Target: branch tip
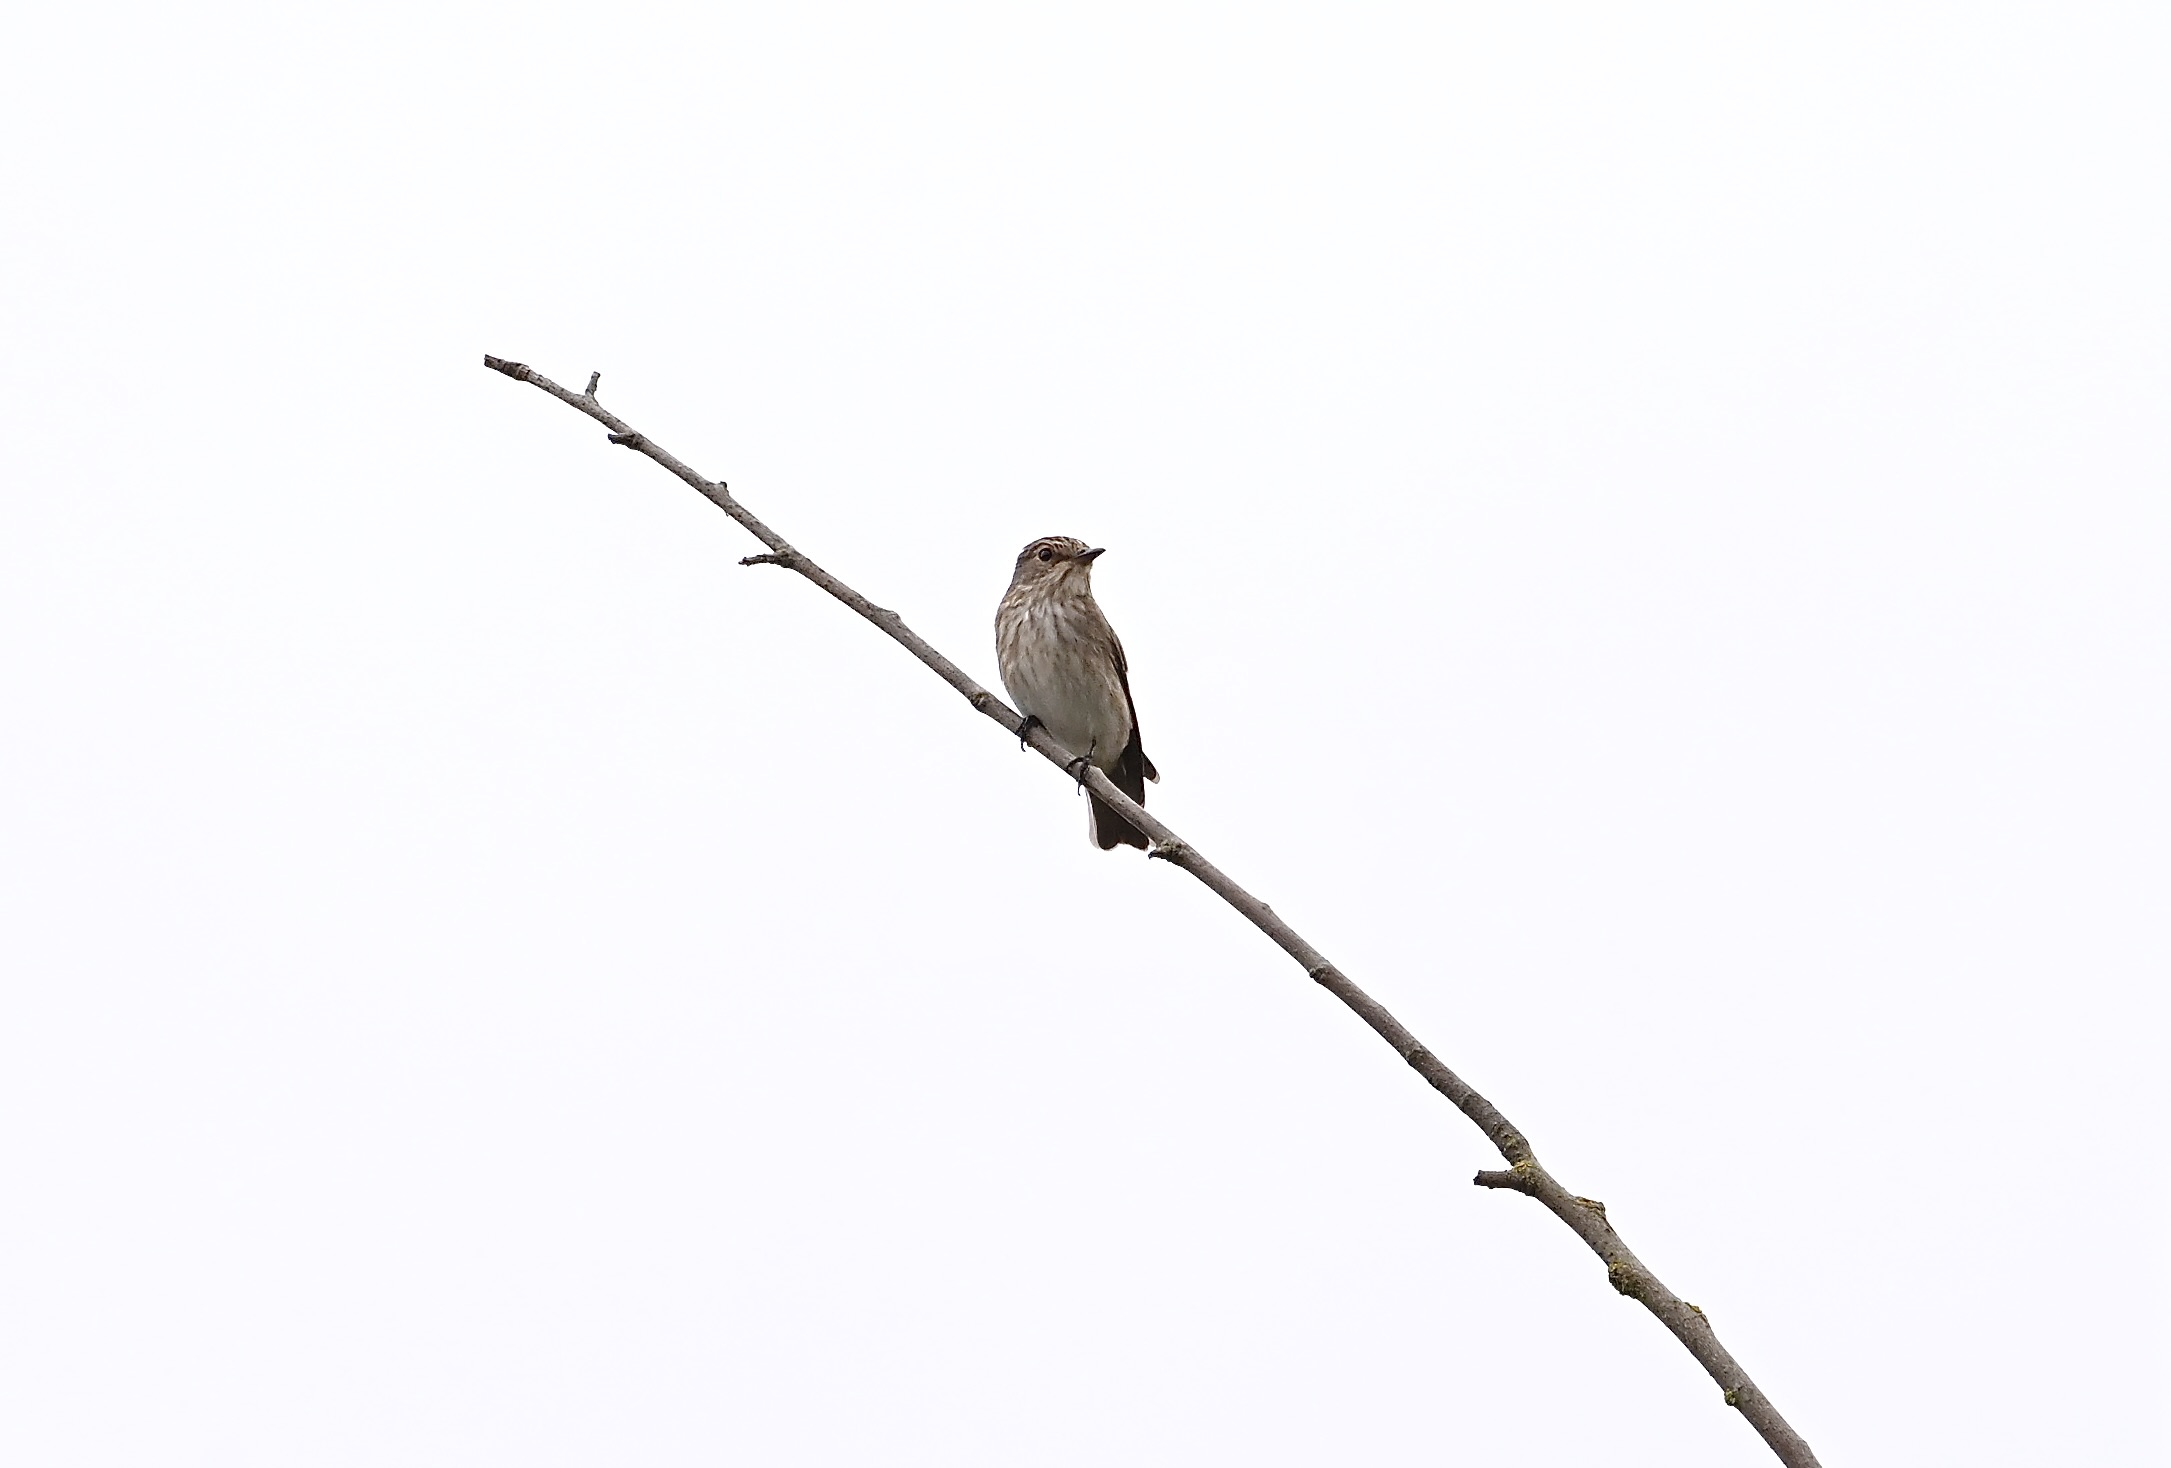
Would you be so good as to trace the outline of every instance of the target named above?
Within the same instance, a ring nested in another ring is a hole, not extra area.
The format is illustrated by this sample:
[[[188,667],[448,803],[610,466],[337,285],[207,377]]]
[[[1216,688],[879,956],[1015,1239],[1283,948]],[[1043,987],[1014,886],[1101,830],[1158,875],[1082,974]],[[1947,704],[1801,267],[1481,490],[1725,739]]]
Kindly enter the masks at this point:
[[[592,371],[587,385],[582,395],[591,400],[595,399],[600,379],[600,371]]]
[[[1191,848],[1181,841],[1168,841],[1156,844],[1146,853],[1149,860],[1158,859],[1178,864],[1190,856]]]
[[[644,436],[637,432],[631,432],[624,434],[607,434],[607,439],[612,444],[638,450],[645,447],[646,441]]]
[[[532,370],[524,364],[495,357],[485,354],[483,361],[486,368],[497,371],[521,381],[529,381],[532,376]]]
[[[790,565],[790,557],[777,553],[764,553],[742,558],[738,564],[744,566],[765,565]]]

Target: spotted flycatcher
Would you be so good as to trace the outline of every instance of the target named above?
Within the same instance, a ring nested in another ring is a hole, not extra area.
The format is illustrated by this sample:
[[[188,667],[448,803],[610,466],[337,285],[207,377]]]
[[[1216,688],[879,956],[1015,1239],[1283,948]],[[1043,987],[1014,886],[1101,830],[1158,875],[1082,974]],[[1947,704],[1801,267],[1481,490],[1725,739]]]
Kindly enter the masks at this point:
[[[1091,595],[1091,563],[1104,552],[1072,537],[1045,537],[1028,544],[1018,556],[1011,583],[999,606],[996,621],[998,667],[1004,684],[1029,727],[1037,723],[1074,755],[1102,770],[1122,792],[1143,805],[1144,782],[1160,778],[1142,748],[1122,645]],[[1098,798],[1092,796],[1090,834],[1102,850],[1122,843],[1146,850],[1147,837]]]

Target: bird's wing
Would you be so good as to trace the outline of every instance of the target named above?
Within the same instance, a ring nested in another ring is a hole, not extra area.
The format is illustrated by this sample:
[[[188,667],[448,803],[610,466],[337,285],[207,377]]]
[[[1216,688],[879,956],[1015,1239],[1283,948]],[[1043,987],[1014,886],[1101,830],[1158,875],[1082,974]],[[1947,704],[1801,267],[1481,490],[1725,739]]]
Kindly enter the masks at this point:
[[[1127,675],[1127,659],[1120,641],[1111,628],[1109,635],[1114,654],[1114,662],[1125,699],[1130,722],[1130,734],[1125,753],[1126,757],[1135,750],[1145,779],[1158,783],[1158,771],[1143,751],[1137,714]]]

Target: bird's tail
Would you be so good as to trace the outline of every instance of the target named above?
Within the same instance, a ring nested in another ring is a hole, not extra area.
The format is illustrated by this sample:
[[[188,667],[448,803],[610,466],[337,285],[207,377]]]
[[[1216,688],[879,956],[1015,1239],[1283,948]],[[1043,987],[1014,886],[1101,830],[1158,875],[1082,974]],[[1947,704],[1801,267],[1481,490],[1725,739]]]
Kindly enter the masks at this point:
[[[1150,846],[1146,835],[1089,791],[1091,810],[1091,835],[1099,849],[1108,850],[1120,844],[1146,850]],[[1120,790],[1142,806],[1144,799],[1144,783],[1150,771],[1153,778],[1158,779],[1144,753],[1135,731],[1113,770],[1108,771],[1110,779]]]
[[[1149,844],[1145,835],[1114,810],[1089,792],[1091,811],[1091,835],[1098,847],[1104,850],[1123,844],[1146,850]]]

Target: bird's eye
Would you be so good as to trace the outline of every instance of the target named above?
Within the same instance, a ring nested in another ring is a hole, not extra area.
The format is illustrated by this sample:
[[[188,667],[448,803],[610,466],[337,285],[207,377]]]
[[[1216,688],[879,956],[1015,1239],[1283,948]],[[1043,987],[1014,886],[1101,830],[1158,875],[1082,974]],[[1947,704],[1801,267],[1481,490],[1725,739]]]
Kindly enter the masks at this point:
[[[1038,558],[1043,562],[1050,562],[1053,558],[1053,552],[1051,548],[1043,547],[1038,553]]]

